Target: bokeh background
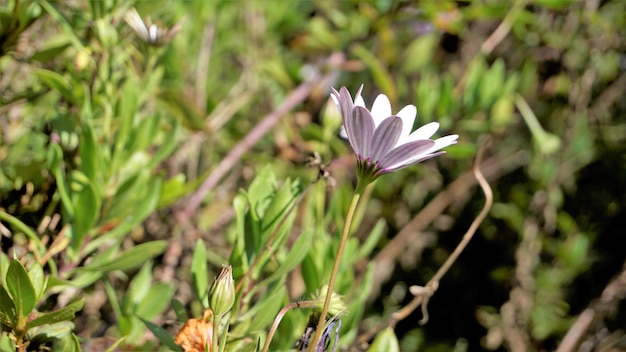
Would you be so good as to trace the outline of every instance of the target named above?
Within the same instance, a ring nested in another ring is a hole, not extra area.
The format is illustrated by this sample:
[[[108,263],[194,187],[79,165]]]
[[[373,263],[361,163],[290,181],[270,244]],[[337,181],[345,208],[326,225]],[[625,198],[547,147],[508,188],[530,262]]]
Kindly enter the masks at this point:
[[[626,299],[626,2],[619,0],[402,1],[374,0],[87,1],[1,0],[0,7],[0,235],[3,274],[10,259],[41,263],[51,287],[36,307],[39,312],[56,310],[78,297],[86,299],[71,328],[85,350],[103,350],[125,335],[121,350],[155,350],[165,348],[137,317],[141,316],[174,336],[182,324],[180,309],[197,318],[203,315],[189,270],[198,240],[207,247],[209,281],[230,258],[240,225],[236,199],[267,166],[278,186],[298,179],[304,190],[321,172],[307,163],[316,152],[327,176],[299,201],[281,250],[288,254],[297,234],[321,211],[328,237],[313,237],[312,242],[335,242],[355,183],[355,161],[348,143],[339,137],[340,116],[328,98],[331,87],[347,86],[353,94],[363,84],[363,98],[370,104],[379,93],[387,94],[396,112],[408,103],[418,106],[417,126],[433,121],[441,123],[439,135],[460,134],[459,142],[443,156],[383,177],[373,188],[355,230],[355,243],[367,244],[370,251],[348,263],[357,283],[367,270],[356,321],[344,323],[340,348],[353,351],[368,348],[357,338],[412,300],[407,287],[425,284],[453,250],[486,201],[471,172],[477,150],[486,148],[481,167],[494,192],[494,204],[472,241],[442,281],[428,305],[429,322],[422,326],[419,309],[394,327],[401,351],[626,351]],[[312,293],[305,260],[281,279],[285,304]],[[294,325],[274,346],[291,347],[306,326]],[[258,275],[266,278],[283,263],[280,255]],[[31,344],[30,349],[58,348],[49,337]],[[330,258],[316,244],[305,258]],[[237,281],[245,269],[233,264]],[[351,300],[346,281],[339,291]],[[140,17],[127,18],[134,7]],[[256,292],[259,303],[269,298]]]

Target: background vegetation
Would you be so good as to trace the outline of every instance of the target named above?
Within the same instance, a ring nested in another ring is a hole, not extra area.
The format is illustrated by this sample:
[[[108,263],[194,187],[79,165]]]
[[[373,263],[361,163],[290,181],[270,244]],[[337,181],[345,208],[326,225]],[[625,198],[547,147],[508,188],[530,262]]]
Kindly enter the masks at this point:
[[[207,306],[207,288],[223,263],[232,264],[238,292],[231,318],[228,350],[253,350],[258,340],[263,342],[277,311],[288,303],[308,298],[326,281],[355,179],[354,158],[348,144],[337,136],[341,117],[328,99],[330,87],[347,86],[353,93],[363,83],[366,103],[384,92],[397,110],[408,103],[418,106],[418,125],[438,120],[441,134],[460,134],[460,142],[447,155],[387,176],[374,187],[346,252],[337,289],[349,306],[339,333],[341,349],[367,350],[366,332],[412,300],[407,287],[426,283],[452,251],[485,202],[470,171],[477,150],[489,140],[481,169],[494,189],[494,205],[473,240],[443,280],[428,305],[430,320],[422,327],[419,309],[384,334],[403,351],[496,350],[519,351],[626,350],[626,187],[625,152],[626,122],[626,4],[623,0],[447,1],[288,1],[284,0],[186,1],[91,1],[1,0],[0,5],[0,255],[1,350],[71,350],[164,350],[177,348],[173,338],[188,318],[200,319]],[[272,351],[292,348],[305,331],[310,310],[290,310],[272,341]],[[143,32],[127,17],[133,7],[148,24]],[[322,163],[309,162],[316,152]]]

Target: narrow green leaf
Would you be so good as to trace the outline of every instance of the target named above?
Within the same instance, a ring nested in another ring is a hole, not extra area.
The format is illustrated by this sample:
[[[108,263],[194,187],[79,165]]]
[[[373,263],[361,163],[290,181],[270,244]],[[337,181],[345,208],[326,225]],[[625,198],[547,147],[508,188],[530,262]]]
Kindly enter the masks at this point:
[[[78,171],[72,172],[72,179],[73,187],[77,185],[81,188],[73,193],[73,205],[77,212],[73,220],[73,228],[71,244],[72,248],[77,251],[83,246],[83,242],[88,232],[94,224],[98,216],[100,208],[101,200],[95,191],[92,182],[83,174]]]
[[[47,324],[53,324],[64,321],[69,321],[74,319],[75,313],[79,311],[83,308],[84,304],[84,299],[80,299],[71,303],[64,307],[56,311],[48,313],[41,314],[33,320],[27,323],[26,328],[29,329],[39,326]]]
[[[161,190],[162,182],[162,178],[155,178],[150,180],[149,180],[145,186],[145,192],[142,193],[136,196],[141,197],[140,202],[132,203],[135,204],[133,211],[133,216],[127,216],[111,231],[99,236],[86,245],[83,254],[91,253],[104,243],[113,239],[119,238],[128,233],[132,228],[145,220],[152,212],[156,208]]]
[[[35,306],[37,302],[35,290],[28,274],[22,263],[18,260],[13,260],[10,265],[8,270],[6,279],[7,283],[7,289],[12,297],[17,309],[18,318],[28,315]]]
[[[79,270],[96,271],[102,271],[106,272],[116,270],[121,270],[123,271],[133,269],[141,265],[147,261],[163,253],[168,245],[166,241],[152,241],[137,245],[124,252],[112,260],[103,263],[98,265],[87,265]]]
[[[169,348],[174,351],[178,351],[182,352],[181,346],[175,343],[172,337],[166,330],[159,326],[151,322],[140,317],[139,319],[143,322],[150,331],[158,338],[160,342],[164,344]]]
[[[274,273],[257,285],[258,288],[269,284],[285,275],[302,262],[306,255],[309,253],[315,232],[312,230],[306,230],[299,236],[293,245],[289,253],[285,259]]]
[[[52,89],[57,91],[66,99],[70,101],[74,101],[74,95],[71,88],[70,82],[58,73],[51,71],[43,69],[36,69],[33,71],[43,84]]]
[[[96,138],[91,123],[90,119],[84,117],[85,113],[83,113],[83,121],[81,127],[80,144],[79,142],[80,170],[86,175],[89,180],[95,181],[98,174],[104,170],[99,170],[100,166],[100,162],[99,161],[101,157],[99,147],[96,141]]]
[[[264,300],[253,306],[247,311],[236,319],[239,321],[250,322],[250,326],[255,328],[248,328],[248,331],[253,331],[262,329],[273,320],[276,314],[284,304],[284,299],[286,296],[286,288],[282,285],[278,285],[266,296],[271,298]]]
[[[175,298],[174,297],[171,301],[171,305],[176,315],[179,322],[183,322],[188,320],[190,318],[189,317],[186,310],[184,306],[180,301]]]
[[[198,239],[194,251],[191,268],[193,288],[204,309],[208,308],[208,276],[207,255],[205,243],[200,239]]]
[[[359,247],[355,255],[354,260],[362,259],[367,257],[374,249],[378,244],[381,238],[384,233],[386,222],[382,219],[377,222],[375,226],[367,237],[366,241]]]

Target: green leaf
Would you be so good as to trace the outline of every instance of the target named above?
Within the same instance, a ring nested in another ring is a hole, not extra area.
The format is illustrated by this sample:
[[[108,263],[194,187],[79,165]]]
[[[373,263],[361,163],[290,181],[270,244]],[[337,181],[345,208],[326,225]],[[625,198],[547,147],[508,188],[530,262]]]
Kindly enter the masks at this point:
[[[150,331],[158,338],[160,342],[164,344],[169,348],[174,351],[182,351],[181,346],[175,343],[172,337],[166,330],[159,326],[151,322],[140,317],[139,319],[143,322]]]
[[[387,327],[387,328],[379,333],[368,350],[368,352],[377,352],[381,351],[392,352],[400,352],[399,343],[395,334],[391,327]]]
[[[387,95],[392,104],[392,105],[397,102],[398,94],[397,95],[396,85],[392,76],[381,61],[367,48],[361,44],[357,44],[353,50],[355,56],[363,61],[368,67],[376,84],[381,90],[381,91]]]
[[[194,251],[191,268],[193,288],[204,309],[208,309],[208,290],[209,286],[208,277],[207,254],[206,247],[202,239],[198,239]]]
[[[80,162],[80,169],[86,176],[90,180],[95,181],[97,177],[103,170],[100,170],[100,158],[101,156],[94,132],[90,120],[83,117],[84,120],[81,126],[80,142],[78,148],[79,148]]]
[[[132,280],[127,290],[127,294],[124,298],[124,301],[122,305],[122,311],[128,315],[137,314],[137,307],[145,298],[151,288],[152,276],[152,262],[148,260],[142,267]]]
[[[278,285],[275,290],[268,294],[267,298],[254,306],[244,314],[237,318],[242,322],[251,319],[249,330],[247,331],[255,331],[263,329],[274,320],[275,316],[284,304],[284,300],[287,294],[285,286]]]
[[[18,320],[21,317],[26,316],[31,312],[37,303],[37,299],[34,287],[26,270],[19,260],[13,260],[10,265],[7,273],[6,282],[8,291],[13,298],[13,300],[17,309]]]
[[[363,259],[370,255],[371,253],[378,244],[384,232],[386,226],[386,222],[382,219],[377,222],[375,226],[370,233],[365,241],[358,249],[355,255],[354,260]]]
[[[296,240],[284,261],[280,265],[277,270],[255,287],[261,287],[265,286],[287,274],[294,268],[301,263],[312,247],[311,245],[314,237],[315,231],[310,229],[303,232]]]
[[[9,294],[4,287],[5,286],[0,285],[0,322],[3,324],[12,328],[16,327],[18,322],[18,315],[16,306]]]
[[[132,228],[145,220],[152,212],[156,208],[161,190],[162,180],[161,178],[154,178],[146,182],[141,192],[135,195],[136,197],[140,197],[137,201],[133,201],[134,208],[133,206],[132,216],[124,216],[121,222],[112,230],[104,234],[99,236],[87,244],[86,245],[83,254],[90,253],[95,250],[103,244],[113,239],[116,239],[128,233]]]
[[[27,323],[26,328],[29,329],[39,326],[47,324],[53,324],[64,321],[69,321],[75,319],[75,313],[79,311],[83,308],[84,304],[84,299],[80,299],[71,303],[64,307],[58,310],[53,312],[40,314],[37,318]]]
[[[175,298],[174,297],[171,301],[171,305],[176,315],[179,322],[183,322],[188,321],[189,317],[186,310],[184,306],[180,301]]]
[[[404,60],[403,71],[406,73],[417,73],[429,64],[432,60],[432,55],[436,52],[435,47],[440,36],[434,32],[420,36],[411,43],[405,50],[406,59]]]
[[[13,342],[9,337],[8,334],[0,334],[0,351],[16,351],[16,348]]]
[[[163,253],[167,247],[168,243],[165,241],[152,241],[137,245],[127,250],[112,260],[107,261],[101,264],[93,265],[89,265],[76,270],[97,271],[102,271],[106,272],[116,270],[122,270],[120,271],[130,270],[138,267],[147,261]]]
[[[94,224],[98,216],[100,208],[101,200],[96,192],[92,183],[84,174],[79,171],[72,172],[73,206],[76,211],[73,221],[71,246],[77,251],[83,246],[83,242],[88,232]]]
[[[45,289],[47,279],[44,274],[42,267],[35,261],[31,266],[29,272],[29,276],[35,290],[36,295],[36,299],[39,300],[43,294]]]
[[[52,352],[81,352],[81,347],[77,337],[73,334],[68,334],[56,340],[52,348]]]
[[[71,86],[68,80],[58,73],[51,71],[43,69],[34,69],[34,74],[41,80],[43,84],[54,90],[58,91],[66,100],[74,102],[75,98]]]
[[[141,302],[139,302],[135,311],[138,316],[147,319],[151,319],[161,314],[168,305],[176,289],[173,283],[168,282],[166,283],[156,283],[149,286],[149,290]]]
[[[50,339],[57,338],[61,338],[66,335],[71,334],[75,327],[73,322],[67,321],[61,321],[56,323],[48,325],[43,325],[35,327],[29,330],[29,335],[35,337],[41,336]]]

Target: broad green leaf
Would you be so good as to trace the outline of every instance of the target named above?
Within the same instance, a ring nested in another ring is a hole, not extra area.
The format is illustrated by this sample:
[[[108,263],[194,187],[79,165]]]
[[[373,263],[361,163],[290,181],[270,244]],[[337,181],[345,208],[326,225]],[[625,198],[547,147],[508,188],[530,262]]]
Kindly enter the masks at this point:
[[[83,308],[84,304],[84,299],[80,299],[71,303],[64,307],[58,310],[53,312],[40,314],[37,318],[27,323],[26,328],[29,329],[46,324],[53,324],[64,321],[70,321],[74,319],[75,313],[79,311]]]
[[[15,304],[9,294],[4,287],[5,286],[0,285],[0,322],[5,325],[13,328],[13,327],[17,326],[18,320],[18,313]]]
[[[62,337],[56,340],[52,348],[51,352],[82,352],[81,347],[77,337],[73,334],[69,334]]]
[[[16,351],[16,348],[13,341],[9,338],[8,334],[0,334],[0,351]]]
[[[172,296],[175,292],[176,288],[173,283],[167,282],[169,283],[160,283],[152,284],[149,288],[149,290],[141,302],[138,303],[135,313],[140,317],[147,319],[151,319],[161,314],[168,305]]]
[[[403,65],[403,71],[406,73],[418,73],[432,61],[432,55],[436,52],[435,47],[437,44],[439,38],[439,34],[433,32],[418,37],[406,48],[405,52],[406,58]]]
[[[28,315],[34,308],[37,302],[37,296],[34,287],[26,270],[19,260],[13,260],[10,265],[7,273],[6,282],[8,291],[13,298],[13,300],[17,309],[18,318]]]
[[[37,262],[33,262],[29,271],[29,276],[35,290],[36,295],[36,299],[39,300],[43,294],[45,289],[47,279],[44,274],[42,267]]]
[[[168,245],[166,241],[153,241],[149,242],[143,243],[129,249],[122,253],[112,260],[96,265],[88,265],[78,270],[95,271],[102,271],[106,272],[116,270],[124,271],[133,269],[141,265],[147,261],[163,253]]]
[[[169,348],[174,351],[182,351],[181,346],[175,343],[170,333],[161,327],[143,318],[139,318],[154,335],[158,338],[160,342],[164,344]]]
[[[152,277],[152,262],[148,260],[142,267],[132,280],[127,290],[122,307],[123,312],[127,314],[137,314],[136,310],[151,289]]]
[[[368,350],[368,352],[378,352],[382,351],[391,352],[400,352],[399,343],[395,334],[392,328],[388,327],[379,333],[374,340],[372,344]]]
[[[34,327],[31,329],[29,329],[29,335],[32,336],[37,337],[39,336],[51,339],[54,338],[61,338],[66,335],[71,334],[74,329],[74,323],[69,321],[62,321],[47,325],[42,325]]]
[[[204,309],[208,308],[208,287],[209,289],[208,275],[207,256],[206,247],[202,239],[198,239],[194,251],[191,268],[192,280],[194,290]]]

